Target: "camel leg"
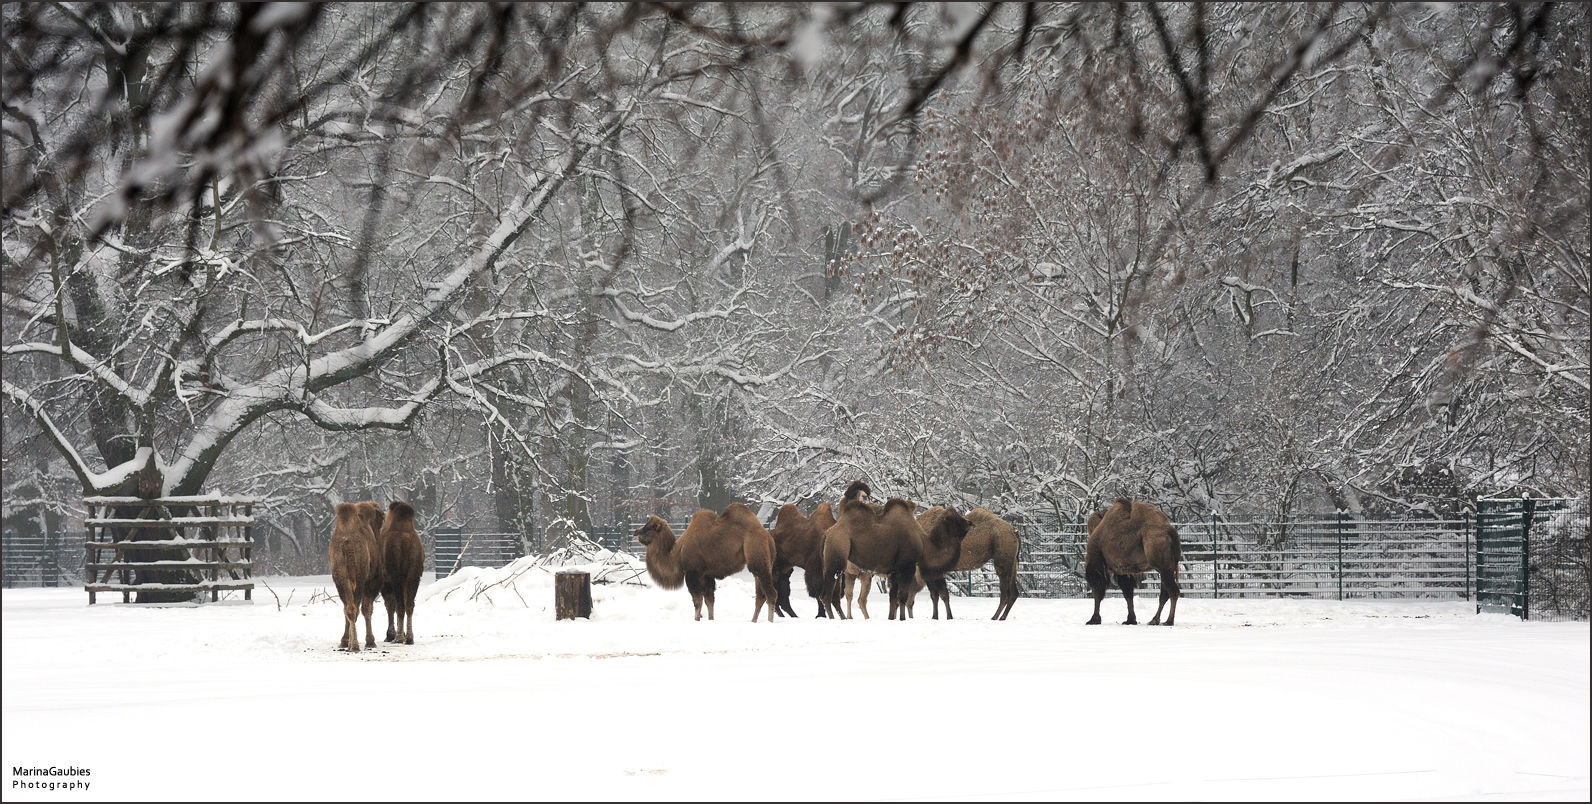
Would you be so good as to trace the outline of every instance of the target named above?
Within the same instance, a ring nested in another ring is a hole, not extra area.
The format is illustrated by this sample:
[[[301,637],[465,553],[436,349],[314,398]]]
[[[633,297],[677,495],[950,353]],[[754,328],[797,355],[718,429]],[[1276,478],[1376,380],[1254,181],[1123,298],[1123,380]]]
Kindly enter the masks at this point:
[[[768,617],[769,622],[774,622],[779,599],[779,588],[772,573],[761,573],[754,576],[754,586],[760,586],[764,588],[769,608]],[[757,614],[754,610],[754,622]],[[786,600],[788,606],[788,593]]]
[[[415,592],[407,592],[404,597],[402,615],[405,621],[404,630],[404,643],[408,645],[414,645],[413,617],[414,603]]]
[[[1150,625],[1162,624],[1160,620],[1161,609],[1170,601],[1171,605],[1166,618],[1164,625],[1169,626],[1174,625],[1175,611],[1180,592],[1179,584],[1175,578],[1170,578],[1163,572],[1160,593],[1160,599],[1155,618],[1151,620]]]
[[[383,606],[387,615],[387,628],[384,642],[391,643],[399,641],[399,632],[402,627],[402,614],[401,599],[397,598],[397,593],[390,595],[384,592],[382,597]],[[395,612],[397,621],[395,629]]]
[[[935,604],[934,609],[934,619],[939,619],[939,603],[942,599],[945,605],[946,619],[952,619],[951,605],[949,600],[948,583],[943,576],[934,582],[927,584]]]
[[[901,600],[900,590],[894,584],[895,574],[890,574],[889,579],[888,594],[887,599],[889,602],[887,620],[896,620],[898,611],[902,621],[906,620],[906,614],[904,600]]]
[[[904,572],[891,573],[889,577],[890,596],[900,615],[900,622],[906,621],[906,599],[909,594],[915,571],[915,567],[910,567]]]
[[[1085,573],[1086,581],[1090,587],[1094,603],[1093,617],[1085,623],[1089,625],[1096,625],[1101,624],[1100,608],[1106,593],[1107,585],[1107,579],[1104,567],[1092,564],[1086,564]]]
[[[372,616],[374,607],[375,597],[371,596],[365,599],[361,604],[361,611],[365,623],[366,639],[365,648],[374,648],[376,644],[373,633],[372,622]]]
[[[798,617],[791,605],[791,588],[790,583],[795,567],[787,567],[782,572],[776,571],[775,576],[776,596],[776,613],[780,616]]]
[[[867,602],[874,576],[870,573],[865,573],[858,578],[860,588],[857,598],[857,606],[865,619],[869,619],[869,615],[867,609]],[[848,584],[848,605],[849,603],[849,594],[850,590]]]
[[[841,603],[843,580],[843,572],[835,574],[827,575],[822,578],[818,598],[821,616],[830,619],[839,619],[843,618]]]
[[[693,603],[695,615],[694,620],[700,622],[703,602],[702,584],[700,578],[692,573],[685,573],[685,580],[688,591],[690,593]]]
[[[1009,574],[1001,572],[1000,581],[1001,593],[995,616],[991,619],[1005,620],[1018,595],[1015,571]]]
[[[704,598],[707,606],[708,614],[708,618],[711,622],[714,618],[715,593],[716,589],[716,579],[709,577],[703,579]]]
[[[849,619],[849,611],[842,612],[842,581],[837,576],[827,588],[824,598],[821,602],[825,607],[829,617],[833,619]]]
[[[756,602],[752,622],[757,622],[765,603],[768,608],[768,620],[772,623],[775,618],[776,609],[778,604],[778,592],[771,578],[754,575],[754,583]]]
[[[1127,618],[1123,625],[1136,625],[1137,623],[1133,599],[1133,593],[1136,581],[1133,575],[1116,575],[1117,584],[1124,594],[1128,610]]]
[[[354,594],[343,595],[344,603],[345,624],[343,640],[338,647],[354,652],[358,652],[360,648],[358,640],[357,624],[359,613],[359,604]]]

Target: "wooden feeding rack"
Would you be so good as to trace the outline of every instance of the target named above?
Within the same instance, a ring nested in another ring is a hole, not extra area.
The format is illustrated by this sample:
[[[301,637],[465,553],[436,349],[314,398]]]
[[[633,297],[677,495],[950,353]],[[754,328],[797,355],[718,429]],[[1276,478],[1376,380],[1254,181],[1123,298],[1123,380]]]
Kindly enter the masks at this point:
[[[87,540],[84,582],[91,606],[99,592],[121,592],[124,603],[129,602],[131,593],[141,591],[176,591],[209,592],[213,602],[223,590],[243,590],[245,599],[252,600],[252,551],[253,499],[221,496],[178,496],[152,499],[98,496],[85,498]],[[178,583],[156,582],[134,583],[135,573],[184,570],[197,575],[197,581]]]

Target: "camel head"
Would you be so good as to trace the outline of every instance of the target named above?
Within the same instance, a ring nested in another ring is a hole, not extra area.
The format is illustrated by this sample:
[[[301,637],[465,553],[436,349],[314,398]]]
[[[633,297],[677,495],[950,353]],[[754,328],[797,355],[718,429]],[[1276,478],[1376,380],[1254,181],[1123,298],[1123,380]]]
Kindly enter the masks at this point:
[[[947,533],[959,542],[964,539],[973,524],[972,522],[956,511],[954,507],[946,506],[946,515],[942,521]]]
[[[649,546],[656,541],[661,541],[659,546],[666,549],[673,546],[674,537],[671,527],[660,517],[653,515],[641,527],[636,530],[634,534],[638,542],[645,546]],[[661,540],[659,539],[665,536],[669,538]]]
[[[359,514],[366,522],[374,533],[378,533],[382,530],[383,518],[383,513],[379,505],[372,501],[363,501],[356,504]]]
[[[843,497],[843,500],[851,500],[855,499],[865,501],[871,496],[871,489],[865,481],[858,480],[849,485]]]
[[[653,515],[634,534],[638,542],[645,546],[645,562],[649,576],[663,589],[678,589],[684,582],[684,572],[680,565],[680,556],[674,549],[676,539],[671,527],[660,517]]]

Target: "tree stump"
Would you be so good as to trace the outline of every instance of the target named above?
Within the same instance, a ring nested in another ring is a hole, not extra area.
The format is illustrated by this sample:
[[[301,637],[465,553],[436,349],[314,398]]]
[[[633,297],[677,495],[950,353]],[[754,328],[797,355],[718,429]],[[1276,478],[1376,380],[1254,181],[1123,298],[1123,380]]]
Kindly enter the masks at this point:
[[[574,619],[578,617],[589,619],[592,611],[591,578],[590,573],[575,571],[563,571],[555,574],[555,611],[557,620]]]

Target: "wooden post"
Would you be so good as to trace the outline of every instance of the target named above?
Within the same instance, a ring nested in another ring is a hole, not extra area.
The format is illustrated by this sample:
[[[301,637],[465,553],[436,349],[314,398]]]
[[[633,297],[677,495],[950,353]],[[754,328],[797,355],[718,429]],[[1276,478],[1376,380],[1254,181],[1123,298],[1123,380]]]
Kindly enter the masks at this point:
[[[562,571],[555,574],[555,611],[557,620],[573,619],[580,617],[589,619],[592,611],[591,578],[589,573],[574,571]]]

